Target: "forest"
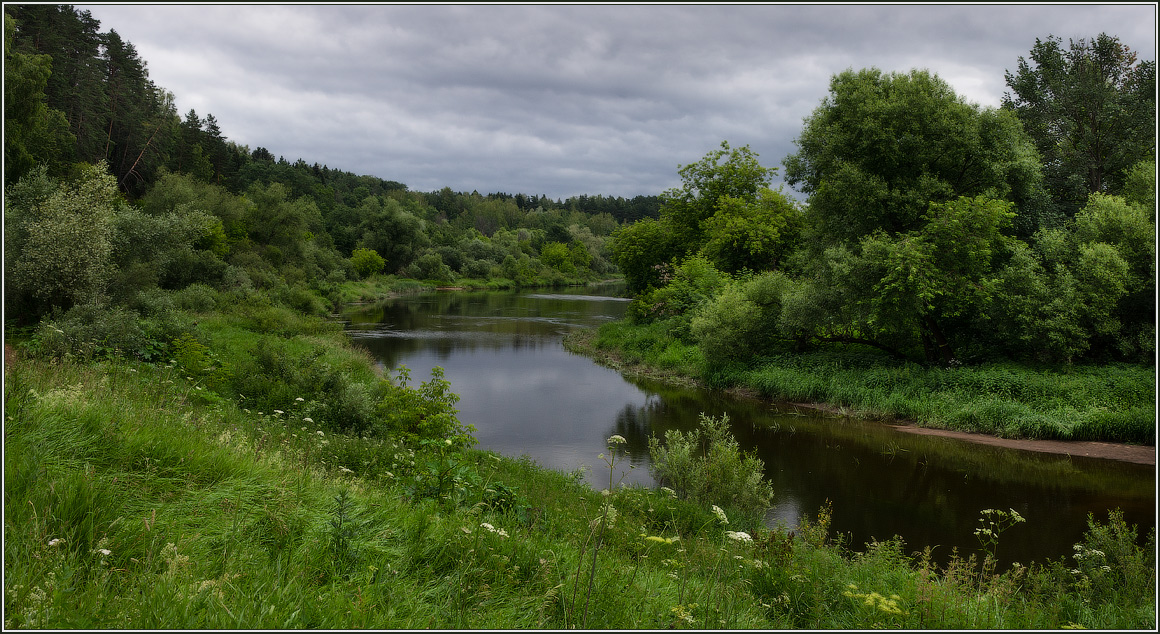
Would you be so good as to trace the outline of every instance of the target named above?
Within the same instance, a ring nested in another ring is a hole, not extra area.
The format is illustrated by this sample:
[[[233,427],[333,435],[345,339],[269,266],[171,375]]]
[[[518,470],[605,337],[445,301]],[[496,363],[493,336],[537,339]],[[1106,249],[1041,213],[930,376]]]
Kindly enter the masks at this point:
[[[227,140],[213,114],[176,113],[173,95],[149,80],[144,59],[113,30],[102,33],[92,16],[65,5],[14,5],[6,7],[6,89],[5,190],[6,305],[8,318],[25,327],[52,313],[67,322],[72,311],[117,308],[141,311],[141,293],[181,290],[190,286],[255,289],[311,313],[334,308],[338,284],[382,273],[450,285],[467,278],[501,287],[581,283],[611,276],[607,236],[624,223],[657,215],[658,197],[580,196],[554,201],[542,195],[440,191],[415,193],[401,183],[274,156],[262,146],[252,150]]]
[[[992,392],[1042,401],[1083,421],[1047,424],[1041,411],[1009,434],[1155,443],[1155,66],[1104,33],[1090,40],[1041,39],[1005,78],[1010,90],[997,110],[969,103],[930,71],[848,70],[836,75],[783,162],[785,181],[805,198],[771,187],[777,172],[746,145],[722,144],[678,171],[681,187],[631,199],[595,194],[555,200],[534,193],[413,191],[404,184],[231,143],[212,114],[177,113],[174,95],[154,84],[133,45],[71,5],[5,4],[4,314],[5,318],[5,628],[139,629],[472,628],[1139,628],[1155,629],[1155,531],[1141,537],[1115,509],[1095,519],[1073,557],[998,568],[1000,533],[1026,521],[1016,510],[981,509],[977,554],[907,553],[900,538],[851,545],[829,530],[832,509],[823,508],[791,529],[762,523],[772,497],[762,462],[740,448],[723,419],[703,416],[699,428],[650,441],[651,468],[674,488],[588,487],[581,473],[564,474],[474,446],[473,428],[457,420],[456,395],[439,370],[415,386],[406,370],[384,374],[331,317],[344,304],[417,289],[551,287],[622,279],[632,297],[627,320],[600,328],[601,342],[698,375],[716,388],[756,381],[763,396],[785,396],[782,378],[803,367],[822,367],[833,382],[874,388],[897,379],[922,387],[921,399],[948,385],[958,400]],[[599,457],[613,474],[627,441],[614,433]]]

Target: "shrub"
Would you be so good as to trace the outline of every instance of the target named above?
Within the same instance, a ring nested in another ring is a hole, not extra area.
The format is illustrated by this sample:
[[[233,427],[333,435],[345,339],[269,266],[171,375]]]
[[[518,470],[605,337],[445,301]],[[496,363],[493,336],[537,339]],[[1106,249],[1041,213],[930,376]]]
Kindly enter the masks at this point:
[[[217,294],[211,287],[198,283],[194,283],[179,291],[172,294],[174,304],[181,309],[197,312],[208,312],[216,306],[217,300]],[[231,270],[239,270],[234,267],[230,267]]]
[[[652,464],[650,468],[658,482],[674,489],[681,498],[691,499],[703,505],[714,504],[730,507],[750,515],[763,513],[770,505],[773,495],[771,484],[763,479],[764,463],[752,453],[743,452],[729,430],[727,414],[718,419],[701,414],[698,429],[686,433],[676,430],[666,431],[663,445],[656,436],[649,439],[649,448]]]
[[[408,368],[399,368],[398,385],[390,385],[385,395],[376,405],[375,433],[384,438],[399,435],[416,440],[438,440],[456,448],[470,447],[475,441],[471,434],[474,430],[474,426],[461,424],[456,415],[457,411],[454,407],[460,397],[450,390],[450,383],[444,378],[443,369],[437,366],[432,369],[432,378],[415,389],[407,387],[410,377]]]
[[[160,358],[166,348],[167,335],[178,327],[174,322],[166,324],[165,320],[142,322],[137,312],[123,307],[113,307],[92,302],[75,306],[58,318],[44,320],[38,328],[30,345],[32,349],[47,358],[63,358],[69,356],[85,358],[113,356],[123,356],[150,361]]]
[[[360,278],[365,278],[382,271],[385,265],[385,260],[375,250],[364,248],[359,248],[354,250],[350,258],[351,264]]]

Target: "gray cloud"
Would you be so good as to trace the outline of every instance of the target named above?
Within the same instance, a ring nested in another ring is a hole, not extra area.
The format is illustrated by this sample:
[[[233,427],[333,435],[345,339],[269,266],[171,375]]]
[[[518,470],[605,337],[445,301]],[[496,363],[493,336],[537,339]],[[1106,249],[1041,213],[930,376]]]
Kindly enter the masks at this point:
[[[1155,5],[749,5],[739,6],[569,5],[133,5],[77,5],[136,45],[156,83],[174,93],[180,112],[212,113],[229,139],[282,156],[406,183],[410,188],[521,192],[561,198],[582,193],[631,196],[656,193],[678,184],[677,167],[697,160],[724,140],[754,148],[767,166],[780,166],[805,118],[826,94],[830,76],[847,68],[877,67],[892,72],[924,67],[939,74],[967,98],[985,106],[997,106],[1006,88],[1003,73],[1029,52],[1037,37],[1090,38],[1103,31],[1117,36],[1145,59],[1155,59]]]

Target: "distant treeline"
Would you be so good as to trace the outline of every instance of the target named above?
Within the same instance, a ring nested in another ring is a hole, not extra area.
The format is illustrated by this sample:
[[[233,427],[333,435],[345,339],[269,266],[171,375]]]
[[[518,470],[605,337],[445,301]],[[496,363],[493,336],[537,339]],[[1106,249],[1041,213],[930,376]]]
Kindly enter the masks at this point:
[[[396,181],[338,170],[301,159],[292,162],[261,147],[251,149],[227,139],[213,114],[176,113],[174,96],[149,80],[145,60],[114,29],[103,33],[90,13],[65,5],[6,5],[5,10],[5,149],[7,301],[10,315],[25,323],[84,303],[130,305],[148,289],[178,290],[193,284],[271,292],[311,311],[323,310],[303,293],[314,293],[333,305],[338,284],[380,272],[442,282],[471,278],[501,285],[548,285],[589,281],[613,274],[606,238],[622,224],[659,216],[658,196],[619,197],[582,195],[561,200],[521,193],[416,192]]]

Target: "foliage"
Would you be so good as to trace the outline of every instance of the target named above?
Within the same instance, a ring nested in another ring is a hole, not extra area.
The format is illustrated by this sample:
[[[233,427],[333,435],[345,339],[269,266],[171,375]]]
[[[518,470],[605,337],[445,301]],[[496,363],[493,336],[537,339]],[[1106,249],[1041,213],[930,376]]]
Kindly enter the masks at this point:
[[[757,160],[758,155],[747,146],[732,149],[727,141],[723,141],[719,149],[709,152],[698,162],[682,166],[677,170],[682,182],[682,187],[668,190],[662,194],[661,216],[669,221],[680,249],[687,253],[695,252],[705,241],[703,224],[716,213],[722,205],[729,206],[728,200],[748,204],[755,203],[763,190],[768,188],[772,174],[776,173],[776,168],[764,168]]]
[[[6,264],[10,269],[6,299],[27,310],[25,318],[35,318],[55,308],[67,309],[76,304],[101,300],[105,296],[112,269],[115,210],[119,197],[114,179],[106,173],[104,164],[82,167],[76,179],[62,184],[48,196],[28,207],[21,208],[17,201],[5,201],[6,231],[13,231],[14,242],[6,241]]]
[[[436,441],[454,449],[459,449],[470,446],[475,442],[471,434],[475,427],[461,424],[455,415],[454,405],[460,398],[450,390],[450,384],[444,377],[442,368],[433,368],[431,380],[421,384],[417,390],[406,386],[410,379],[409,370],[404,367],[399,369],[396,385],[391,385],[384,396],[376,405],[376,423],[374,431],[382,437],[399,435],[404,438],[415,440],[422,439]]]
[[[703,223],[707,239],[702,251],[722,270],[735,273],[745,269],[756,271],[772,270],[778,267],[798,241],[804,222],[798,206],[782,192],[761,188],[756,203],[726,196],[719,199],[715,213]]]
[[[5,12],[4,59],[5,78],[4,83],[5,103],[4,124],[4,185],[11,185],[38,165],[52,165],[57,172],[75,141],[69,130],[68,122],[62,111],[48,107],[44,90],[51,72],[52,58],[48,55],[26,54],[13,49],[17,22]]]
[[[1102,33],[1094,38],[1071,39],[1067,50],[1059,37],[1037,38],[1028,58],[1019,57],[1016,72],[1006,71],[1006,85],[1013,91],[1004,96],[1003,107],[1017,115],[1042,156],[1046,185],[1062,214],[1069,218],[1083,207],[1090,193],[1118,194],[1123,190],[1125,172],[1138,162],[1155,159],[1155,61],[1142,61],[1115,36]]]
[[[729,274],[719,271],[704,255],[696,254],[679,263],[663,267],[661,279],[664,285],[642,294],[632,301],[626,314],[630,319],[638,323],[661,319],[671,320],[670,328],[677,337],[688,338],[689,334],[688,328],[696,309],[708,302],[725,288],[731,278]]]
[[[743,452],[729,430],[727,414],[717,419],[702,414],[697,428],[689,432],[667,430],[663,443],[655,437],[649,439],[649,450],[652,461],[650,468],[659,482],[674,489],[679,497],[692,499],[700,505],[721,504],[750,516],[763,513],[772,501],[773,492],[770,484],[763,479],[765,466],[755,455]]]
[[[807,214],[816,239],[824,244],[853,243],[879,229],[890,235],[918,230],[931,203],[945,203],[961,196],[1012,199],[1020,204],[1019,214],[1031,214],[1040,176],[1036,151],[1013,114],[1004,110],[984,109],[964,101],[944,80],[926,71],[914,70],[907,74],[885,73],[873,68],[839,73],[831,79],[829,93],[806,121],[805,128],[795,141],[799,150],[785,158],[786,181],[810,196]],[[1034,221],[1027,233],[1039,225]]]
[[[678,254],[679,246],[669,220],[645,219],[621,228],[612,234],[611,254],[613,262],[624,275],[630,292],[640,293],[663,283],[661,268]]]
[[[382,271],[386,261],[375,251],[371,249],[360,248],[354,250],[351,256],[351,264],[360,278],[365,278]]]
[[[718,295],[695,312],[690,325],[691,332],[710,367],[718,367],[734,361],[768,352],[780,338],[779,326],[783,298],[792,282],[780,271],[764,272],[750,279],[732,282]]]

